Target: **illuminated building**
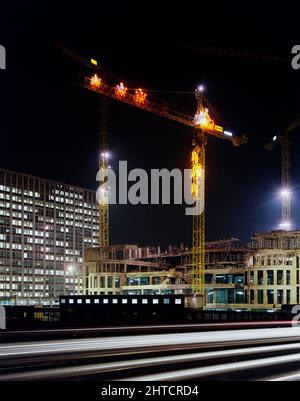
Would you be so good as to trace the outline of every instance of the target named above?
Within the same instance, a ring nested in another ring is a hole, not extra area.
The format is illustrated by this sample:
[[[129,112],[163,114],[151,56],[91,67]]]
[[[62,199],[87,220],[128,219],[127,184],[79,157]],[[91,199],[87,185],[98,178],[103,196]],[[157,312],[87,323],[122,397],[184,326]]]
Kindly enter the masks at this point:
[[[0,304],[54,304],[59,295],[77,293],[81,293],[82,283],[81,277],[84,248],[93,246],[98,243],[99,221],[95,192],[85,189],[32,176],[4,170],[0,170]]]
[[[233,239],[229,240],[206,243],[205,276],[205,308],[221,310],[263,310],[272,311],[279,308],[283,305],[299,304],[300,254],[300,231],[274,231],[274,232],[254,235],[251,243],[246,247],[237,246],[237,240]],[[141,248],[135,245],[108,246],[104,253],[100,253],[99,248],[87,249],[85,253],[84,273],[84,295],[106,295],[125,294],[129,295],[182,294],[186,295],[186,305],[192,305],[192,251],[181,247],[177,248],[171,247],[164,252],[159,248]]]
[[[268,233],[259,234],[255,234],[252,239],[251,248],[254,250],[253,255],[253,263],[249,268],[247,273],[248,295],[248,301],[254,308],[271,307],[274,305],[279,308],[282,304],[299,304],[299,285],[300,259],[300,231],[286,231],[282,230]]]
[[[133,295],[158,294],[184,294],[188,296],[192,296],[192,252],[188,249],[171,247],[163,252],[159,248],[140,248],[136,245],[109,246],[104,255],[100,252],[99,248],[87,249],[85,254],[84,275],[84,293],[88,295],[102,295],[125,294]],[[245,291],[244,284],[245,272],[249,263],[249,250],[235,247],[235,240],[207,243],[206,250],[206,270],[205,275],[206,301],[207,307],[215,307],[219,304],[241,304],[245,302]]]

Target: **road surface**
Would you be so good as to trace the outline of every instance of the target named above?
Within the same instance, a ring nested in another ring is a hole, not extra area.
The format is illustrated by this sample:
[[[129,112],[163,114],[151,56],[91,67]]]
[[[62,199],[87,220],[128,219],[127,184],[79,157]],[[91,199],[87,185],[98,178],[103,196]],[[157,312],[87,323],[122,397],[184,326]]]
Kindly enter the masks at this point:
[[[105,380],[150,381],[177,380],[300,380],[300,328],[290,327],[281,328],[262,328],[190,332],[178,333],[114,335],[113,330],[111,336],[101,337],[7,343],[0,344],[0,381],[32,380]]]

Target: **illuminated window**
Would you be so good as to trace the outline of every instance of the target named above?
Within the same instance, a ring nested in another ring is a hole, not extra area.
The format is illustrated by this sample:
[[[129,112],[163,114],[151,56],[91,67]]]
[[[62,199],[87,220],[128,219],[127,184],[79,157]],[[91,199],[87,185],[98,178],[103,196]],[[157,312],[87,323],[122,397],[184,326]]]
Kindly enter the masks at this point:
[[[77,304],[82,304],[82,299],[77,299]]]
[[[157,299],[153,299],[152,303],[153,301],[153,304],[158,304],[159,302],[159,300]]]
[[[142,299],[142,304],[148,304],[148,299]]]
[[[103,304],[108,304],[108,299],[103,299]]]
[[[66,300],[65,299],[61,299],[61,303],[64,304],[66,303]]]
[[[164,304],[170,304],[170,300],[171,299],[168,298],[164,299]]]
[[[268,270],[267,273],[267,284],[269,285],[273,285],[274,283],[274,271],[270,270]]]
[[[138,300],[136,299],[132,299],[132,304],[137,304],[138,302]]]
[[[262,270],[258,270],[258,285],[263,285],[264,283],[264,272]]]
[[[112,288],[112,284],[113,280],[112,282],[113,277],[112,276],[108,276],[107,279],[107,287]]]
[[[128,302],[128,300],[126,299],[122,299],[122,304],[127,304]]]
[[[283,302],[283,291],[282,289],[278,289],[277,292],[277,304],[281,305]]]
[[[268,304],[274,304],[274,290],[267,290],[267,300]]]
[[[118,299],[113,299],[112,302],[113,304],[117,304],[118,303]]]
[[[263,304],[264,302],[264,291],[260,289],[257,294],[258,296],[258,304]]]
[[[278,270],[277,273],[277,285],[282,285],[283,283],[283,270]],[[280,304],[283,302],[277,302]]]
[[[291,278],[290,274],[290,270],[287,270],[286,273],[286,285],[290,285],[290,281],[291,283],[290,278]]]
[[[91,300],[89,299],[87,299],[85,300],[86,304],[90,304],[91,302]]]
[[[97,304],[101,303],[100,302],[100,300],[98,299],[94,299],[94,303]]]
[[[180,299],[175,299],[175,304],[182,304],[182,300]]]
[[[69,299],[69,303],[72,304],[74,303],[74,299]]]

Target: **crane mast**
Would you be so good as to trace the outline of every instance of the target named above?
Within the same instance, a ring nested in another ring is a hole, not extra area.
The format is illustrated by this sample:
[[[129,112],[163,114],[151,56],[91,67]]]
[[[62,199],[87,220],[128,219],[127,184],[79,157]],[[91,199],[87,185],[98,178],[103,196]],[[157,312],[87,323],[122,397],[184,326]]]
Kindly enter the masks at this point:
[[[290,228],[291,216],[291,206],[290,183],[290,155],[291,143],[289,137],[289,133],[285,132],[281,137],[282,155],[282,220],[281,224],[282,228]]]
[[[108,149],[108,121],[107,98],[103,95],[99,97],[99,115],[100,119],[99,124],[99,142],[100,146],[99,159],[99,183],[100,189],[98,205],[99,205],[99,236],[100,248],[106,248],[109,244],[109,214],[108,171],[109,166],[108,165],[109,154]]]
[[[107,181],[108,159],[109,155],[108,148],[108,114],[107,99],[104,95],[99,97],[99,169],[98,176],[99,186],[103,189],[100,192],[100,199],[98,200],[99,214],[99,242],[100,248],[106,248],[109,244],[109,205]],[[65,55],[75,60],[90,69],[103,75],[104,75],[103,69],[98,66],[98,62],[94,59],[89,60],[67,48],[62,44],[57,44],[56,47]]]
[[[192,178],[194,178],[194,174],[196,174],[197,183],[195,183],[197,189],[195,195],[192,191],[192,194],[199,206],[199,210],[192,215],[192,288],[193,294],[199,296],[200,303],[196,302],[200,308],[203,308],[205,296],[205,237],[205,144],[206,146],[204,133],[200,132],[193,141],[192,158]]]
[[[273,136],[273,141],[269,143],[264,146],[269,151],[273,150],[276,143],[279,143],[281,147],[281,164],[282,182],[281,197],[282,207],[280,228],[287,230],[292,229],[291,214],[291,162],[290,158],[291,154],[291,144],[290,135],[295,129],[299,127],[300,123],[300,116],[298,116],[290,125],[277,136]]]
[[[195,303],[199,309],[203,309],[205,302],[205,170],[206,164],[205,155],[207,139],[202,128],[196,128],[192,143],[193,147],[192,152],[192,195],[198,206],[197,212],[193,214],[192,219],[192,292],[199,298]],[[197,108],[197,115],[202,112],[203,108],[202,90],[196,90]]]

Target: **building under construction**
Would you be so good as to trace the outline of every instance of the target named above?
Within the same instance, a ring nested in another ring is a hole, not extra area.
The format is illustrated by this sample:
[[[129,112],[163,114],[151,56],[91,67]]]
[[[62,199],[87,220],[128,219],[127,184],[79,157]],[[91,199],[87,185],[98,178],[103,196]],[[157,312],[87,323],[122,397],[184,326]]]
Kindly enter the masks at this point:
[[[287,304],[299,303],[298,243],[299,231],[279,231],[253,236],[251,244],[245,247],[238,246],[235,240],[206,243],[205,238],[205,175],[206,168],[205,151],[207,140],[210,136],[229,141],[236,147],[246,143],[248,137],[235,135],[215,122],[215,113],[210,102],[203,94],[204,88],[201,84],[195,89],[196,101],[196,114],[185,114],[162,101],[153,99],[150,90],[127,86],[103,69],[94,58],[88,60],[59,45],[65,54],[73,58],[93,72],[79,78],[79,85],[98,95],[100,100],[99,127],[100,150],[99,165],[99,229],[100,248],[86,249],[83,276],[84,293],[88,295],[105,295],[126,294],[130,295],[149,294],[184,294],[188,303],[198,309],[221,308],[273,310]],[[192,217],[192,249],[169,249],[163,253],[160,249],[140,248],[136,245],[109,245],[109,194],[110,190],[108,161],[109,155],[106,106],[105,101],[106,97],[114,100],[171,120],[189,127],[193,129],[191,153],[191,193],[197,209]],[[272,147],[278,140],[282,145],[282,184],[282,230],[290,230],[292,226],[290,220],[290,146],[288,134],[296,125],[297,121],[281,135],[273,138]]]
[[[251,243],[242,248],[236,239],[206,243],[205,274],[205,309],[262,310],[271,310],[279,309],[284,305],[299,304],[299,267],[300,245],[300,231],[275,231],[273,232],[253,235]],[[169,247],[165,252],[158,248],[141,248],[136,245],[120,245],[104,248],[88,248],[85,253],[84,274],[84,293],[88,295],[103,295],[126,294],[130,295],[181,294],[185,295],[187,306],[193,306],[192,273],[192,251],[183,247]]]

